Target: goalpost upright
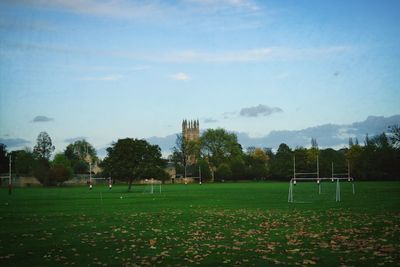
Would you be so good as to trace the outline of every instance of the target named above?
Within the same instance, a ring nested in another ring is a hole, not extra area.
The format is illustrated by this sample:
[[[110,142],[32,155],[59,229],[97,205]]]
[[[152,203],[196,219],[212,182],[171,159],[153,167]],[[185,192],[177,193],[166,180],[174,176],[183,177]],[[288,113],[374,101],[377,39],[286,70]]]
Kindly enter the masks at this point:
[[[153,178],[151,178],[149,182],[146,178],[146,181],[145,179],[146,185],[144,189],[143,192],[144,194],[147,190],[149,185],[150,189],[149,187],[150,194],[153,194],[157,192],[161,194],[162,192],[161,186],[162,182]],[[153,185],[158,185],[158,190],[155,190],[155,186]]]
[[[9,154],[9,170],[8,185],[8,194],[11,195],[12,191],[12,157],[10,152]]]

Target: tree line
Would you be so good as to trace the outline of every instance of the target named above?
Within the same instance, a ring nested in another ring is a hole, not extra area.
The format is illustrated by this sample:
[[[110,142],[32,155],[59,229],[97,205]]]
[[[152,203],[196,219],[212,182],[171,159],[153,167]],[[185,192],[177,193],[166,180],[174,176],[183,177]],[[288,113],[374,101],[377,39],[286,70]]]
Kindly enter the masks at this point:
[[[9,169],[9,156],[11,156],[12,162],[12,173],[16,176],[32,176],[38,179],[41,184],[49,186],[59,185],[77,175],[86,175],[89,171],[89,163],[97,162],[97,158],[96,151],[92,145],[85,140],[79,140],[72,143],[67,146],[64,151],[60,153],[56,153],[52,159],[51,158],[55,148],[50,137],[47,132],[41,132],[36,139],[36,144],[32,150],[28,148],[21,150],[12,151],[8,153],[4,144],[0,144],[0,173],[7,173]]]
[[[94,177],[102,177],[106,178],[111,177],[123,181],[128,181],[130,190],[133,181],[141,179],[154,178],[164,181],[170,177],[165,171],[167,161],[162,159],[161,150],[158,145],[152,145],[144,140],[128,138],[120,139],[107,148],[107,155],[102,161],[98,158],[95,148],[85,140],[78,140],[68,145],[63,152],[57,153],[50,159],[55,149],[50,136],[46,132],[42,132],[37,136],[36,144],[32,151],[28,148],[7,153],[6,146],[0,143],[0,173],[8,173],[9,169],[9,155],[12,159],[12,173],[17,176],[32,176],[38,179],[41,184],[48,186],[53,186],[60,185],[64,182],[76,176],[85,176],[85,180],[91,171]],[[98,165],[101,170],[99,173],[93,173],[91,167]]]
[[[293,175],[293,158],[296,157],[296,172],[315,172],[318,157],[320,177],[331,177],[332,163],[336,172],[347,172],[349,165],[352,178],[364,180],[400,180],[400,127],[396,125],[389,127],[389,134],[383,133],[372,137],[366,136],[361,145],[357,139],[349,138],[348,147],[337,149],[328,148],[320,150],[316,139],[312,138],[310,148],[301,147],[291,148],[283,142],[274,153],[271,148],[259,147],[249,147],[245,149],[239,144],[236,134],[229,132],[224,129],[208,129],[195,141],[187,141],[181,134],[177,135],[176,143],[171,156],[167,159],[163,159],[159,145],[151,145],[145,140],[128,138],[120,139],[107,148],[107,156],[101,161],[97,156],[96,151],[92,145],[85,140],[78,140],[68,145],[63,152],[58,153],[51,159],[52,154],[55,148],[49,135],[45,132],[41,132],[38,136],[33,150],[28,149],[13,151],[8,153],[5,145],[0,143],[0,173],[8,173],[8,155],[13,159],[12,172],[18,176],[35,176],[43,185],[59,185],[77,175],[88,175],[90,170],[88,166],[98,164],[103,171],[97,176],[127,181],[130,187],[135,180],[150,178],[155,178],[164,181],[170,178],[165,169],[168,162],[174,164],[177,175],[189,177],[197,177],[201,175],[203,181],[271,180],[289,180]]]
[[[362,145],[357,139],[350,138],[348,147],[335,150],[331,148],[320,149],[316,139],[312,138],[310,148],[301,147],[291,148],[285,143],[280,144],[275,153],[270,148],[254,147],[243,148],[239,143],[235,134],[222,129],[207,129],[197,141],[186,141],[181,134],[177,135],[176,143],[170,160],[174,162],[177,172],[185,177],[184,173],[197,177],[200,171],[204,180],[220,181],[231,180],[287,180],[294,176],[293,158],[296,158],[296,172],[316,172],[318,159],[320,177],[332,177],[332,164],[336,173],[347,173],[349,168],[350,173],[353,178],[364,180],[400,180],[400,129],[398,125],[389,127],[389,135],[383,133],[372,137],[366,136]],[[189,155],[194,155],[198,161],[194,164],[188,162]]]

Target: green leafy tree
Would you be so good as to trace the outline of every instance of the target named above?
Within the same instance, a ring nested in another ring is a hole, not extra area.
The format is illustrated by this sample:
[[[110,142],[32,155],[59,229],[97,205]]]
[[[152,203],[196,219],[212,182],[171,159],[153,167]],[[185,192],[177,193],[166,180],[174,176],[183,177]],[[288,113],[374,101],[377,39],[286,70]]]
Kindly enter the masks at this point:
[[[389,127],[391,135],[391,138],[390,138],[393,144],[396,148],[400,148],[400,126],[398,125],[393,125]]]
[[[190,141],[186,140],[182,134],[178,134],[176,138],[176,143],[173,149],[172,160],[174,163],[177,173],[184,173],[188,171],[188,169],[193,169],[193,170],[197,168],[195,161],[200,158],[200,142],[192,140]]]
[[[197,166],[199,166],[201,171],[202,182],[203,181],[210,181],[212,179],[212,175],[210,169],[210,167],[208,163],[205,159],[200,158],[197,162]]]
[[[231,179],[232,175],[232,170],[231,170],[229,165],[225,163],[223,163],[217,168],[216,173],[216,178],[221,181],[227,180]]]
[[[315,138],[312,138],[311,141],[311,148],[307,150],[307,167],[312,170],[316,169],[316,165],[317,159],[317,157],[319,161],[319,153],[320,153],[317,141]]]
[[[311,162],[309,159],[308,155],[308,151],[306,148],[302,147],[296,147],[296,150],[295,148],[294,152],[296,163],[296,172],[308,172],[315,171],[316,169],[316,161]],[[290,162],[293,162],[293,158],[292,161]]]
[[[346,158],[349,163],[351,167],[351,175],[356,178],[361,178],[363,174],[362,174],[361,170],[363,165],[362,160],[363,148],[357,143],[350,147],[345,153]]]
[[[203,156],[207,157],[212,166],[212,167],[216,167],[223,163],[228,162],[237,157],[242,156],[242,149],[240,145],[237,140],[237,136],[233,133],[229,133],[223,129],[207,129],[203,134],[200,139],[201,143],[201,152]]]
[[[245,160],[241,157],[235,157],[230,161],[230,165],[229,163],[232,173],[232,179],[235,180],[242,180],[246,178],[247,172],[247,167],[245,163]]]
[[[83,139],[84,140],[78,140],[73,143],[69,144],[64,151],[64,154],[68,159],[71,163],[71,166],[75,174],[85,174],[89,172],[89,162],[93,163],[98,161],[97,153],[94,147],[90,143]]]
[[[368,153],[369,158],[365,157],[364,156],[364,160],[367,160],[372,165],[373,169],[373,175],[370,176],[369,179],[376,179],[378,178],[387,180],[388,179],[392,179],[399,176],[399,169],[400,162],[398,156],[397,158],[398,153],[394,147],[393,147],[392,143],[386,134],[382,133],[383,134],[376,135],[370,139],[370,146],[373,146],[373,148],[368,148]]]
[[[53,151],[55,150],[55,148],[52,143],[52,141],[50,137],[47,133],[48,132],[42,132],[38,135],[37,139],[37,143],[34,147],[33,152],[36,158],[39,159],[44,159],[49,160]]]
[[[71,179],[73,176],[73,171],[70,160],[63,153],[59,153],[54,156],[53,162],[52,160],[51,165],[49,176],[49,179],[51,183],[56,184],[60,184],[67,180]]]
[[[0,173],[4,173],[8,172],[8,164],[9,160],[7,156],[7,152],[6,145],[1,143],[0,144]]]
[[[28,149],[24,149],[26,150],[21,150],[13,151],[12,153],[12,157],[14,162],[13,167],[13,171],[18,175],[16,176],[23,175],[32,175],[33,170],[35,166],[35,159],[34,154]]]
[[[102,165],[104,172],[110,174],[115,179],[128,181],[129,186],[127,191],[131,190],[133,180],[147,178],[159,178],[157,177],[152,177],[154,174],[154,169],[165,167],[165,163],[161,158],[161,151],[158,145],[150,145],[147,141],[143,140],[128,138],[120,139],[115,143],[113,143],[111,147],[107,148],[107,157],[103,160]]]
[[[326,148],[328,149],[323,149],[319,151],[319,163],[320,177],[331,177],[332,175],[332,162],[334,166],[334,172],[337,173],[346,173],[347,171],[347,166],[346,153],[348,153],[348,149],[341,150],[337,151],[331,148]]]
[[[266,178],[269,174],[269,170],[268,165],[270,158],[268,154],[267,155],[266,150],[259,148],[253,148],[255,149],[248,150],[248,174],[249,178],[254,179],[262,179]]]
[[[64,152],[65,156],[71,161],[77,161],[75,160],[85,161],[89,159],[93,162],[97,161],[98,159],[96,150],[90,143],[83,139],[82,140],[78,140],[72,143],[67,146]]]
[[[292,151],[287,144],[283,143],[281,144],[280,144],[276,154],[273,159],[271,163],[271,176],[277,179],[289,179],[293,174],[293,153]]]
[[[35,160],[35,165],[33,170],[33,174],[42,185],[50,185],[51,183],[49,179],[50,165],[48,160],[44,158],[40,158]]]

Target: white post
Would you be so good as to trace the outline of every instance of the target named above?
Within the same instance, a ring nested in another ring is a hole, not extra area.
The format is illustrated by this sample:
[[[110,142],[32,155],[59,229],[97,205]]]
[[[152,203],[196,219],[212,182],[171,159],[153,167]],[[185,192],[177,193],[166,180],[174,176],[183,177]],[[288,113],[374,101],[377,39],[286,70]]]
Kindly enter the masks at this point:
[[[319,156],[317,153],[317,175],[318,189],[318,193],[321,194],[321,184],[319,172]]]
[[[12,158],[10,153],[9,156],[9,179],[8,190],[9,194],[11,194],[12,188],[12,177],[11,179],[12,174],[11,170],[12,166]]]
[[[341,201],[340,188],[340,184],[339,179],[337,179],[336,192],[336,202],[340,202]]]
[[[199,182],[200,186],[202,183],[201,170],[200,164],[199,166]]]
[[[12,158],[10,153],[9,158],[9,185],[11,185],[12,181],[12,177],[11,179],[12,175],[11,169],[12,167]]]
[[[153,194],[153,190],[154,180],[152,177],[151,182],[151,194]]]
[[[186,180],[187,177],[187,173],[186,168],[187,166],[185,162],[184,171],[184,177]]]
[[[296,176],[296,163],[295,154],[293,157],[293,177],[295,180]]]
[[[288,198],[288,202],[291,203],[293,202],[293,184],[292,180],[290,180],[289,187]]]
[[[89,181],[91,185],[92,183],[92,176],[91,178],[92,166],[90,161],[89,163]]]
[[[350,181],[350,165],[349,160],[347,161],[348,165],[348,181]]]
[[[320,195],[321,193],[321,183],[318,179],[319,183],[318,181],[318,191]]]

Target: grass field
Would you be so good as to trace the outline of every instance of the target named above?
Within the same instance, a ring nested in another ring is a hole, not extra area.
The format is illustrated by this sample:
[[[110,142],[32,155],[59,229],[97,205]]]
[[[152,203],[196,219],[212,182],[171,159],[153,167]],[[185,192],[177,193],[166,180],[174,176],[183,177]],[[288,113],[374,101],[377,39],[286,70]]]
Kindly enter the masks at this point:
[[[336,204],[333,185],[323,184],[323,194],[317,196],[315,184],[299,184],[294,193],[295,203],[287,203],[288,183],[245,183],[186,185],[164,185],[162,194],[143,194],[143,186],[135,186],[132,193],[127,193],[127,186],[115,186],[111,191],[104,186],[97,186],[91,191],[84,187],[46,188],[16,188],[10,197],[6,188],[0,188],[0,266],[49,266],[64,265],[87,266],[185,266],[189,265],[220,266],[312,265],[327,266],[399,266],[400,258],[400,182],[356,182],[356,196],[351,194],[350,183],[342,185],[342,202]]]

